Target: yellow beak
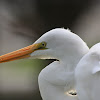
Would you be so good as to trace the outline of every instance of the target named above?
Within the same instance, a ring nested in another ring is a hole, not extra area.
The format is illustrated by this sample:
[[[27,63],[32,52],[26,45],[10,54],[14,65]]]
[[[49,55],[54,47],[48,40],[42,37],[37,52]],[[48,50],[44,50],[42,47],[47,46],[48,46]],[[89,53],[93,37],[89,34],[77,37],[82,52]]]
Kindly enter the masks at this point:
[[[29,57],[30,57],[30,54],[35,51],[38,50],[41,44],[39,43],[35,44],[33,44],[29,46],[23,48],[9,53],[4,55],[0,56],[0,63],[11,61],[24,58]]]

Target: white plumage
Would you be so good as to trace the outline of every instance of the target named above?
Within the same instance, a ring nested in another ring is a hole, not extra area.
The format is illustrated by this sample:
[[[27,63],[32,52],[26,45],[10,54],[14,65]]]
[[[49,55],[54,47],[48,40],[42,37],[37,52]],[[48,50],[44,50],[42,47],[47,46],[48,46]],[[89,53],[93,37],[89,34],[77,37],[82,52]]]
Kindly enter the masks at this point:
[[[38,39],[35,43],[42,43],[40,42],[44,41],[48,44],[47,45],[46,47],[49,49],[43,50],[38,50],[32,53],[31,56],[44,59],[48,59],[53,58],[58,60],[60,61],[56,61],[47,66],[40,72],[38,82],[39,82],[39,86],[42,98],[44,99],[42,100],[76,100],[76,97],[72,97],[67,95],[65,95],[65,92],[70,90],[73,89],[74,89],[74,71],[76,67],[77,64],[82,57],[87,53],[89,49],[86,44],[80,37],[73,33],[68,30],[59,28],[55,29],[54,29],[46,33]]]
[[[76,87],[78,94],[78,96],[79,100],[100,100],[100,43],[97,43],[99,44],[94,45],[85,56],[81,59],[76,68],[75,73],[76,83]]]

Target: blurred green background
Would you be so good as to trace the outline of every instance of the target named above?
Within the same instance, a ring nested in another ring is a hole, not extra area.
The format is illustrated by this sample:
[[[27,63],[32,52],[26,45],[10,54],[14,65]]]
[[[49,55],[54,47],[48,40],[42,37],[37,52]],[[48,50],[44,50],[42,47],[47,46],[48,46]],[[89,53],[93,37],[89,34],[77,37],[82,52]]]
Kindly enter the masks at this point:
[[[43,34],[48,31],[54,28],[60,27],[61,28],[67,28],[71,29],[71,31],[79,35],[87,44],[90,47],[96,43],[100,41],[100,0],[0,0],[0,55],[4,54],[31,44],[36,40]],[[38,85],[38,76],[41,70],[50,63],[53,61],[51,60],[42,60],[36,59],[38,60],[28,59],[22,59],[24,60],[19,60],[0,64],[0,100],[42,100],[39,92]]]
[[[51,61],[45,60],[39,60],[25,59],[23,60],[19,60],[6,63],[2,63],[0,66],[0,100],[21,100],[19,99],[26,100],[30,100],[34,99],[39,100],[39,99],[41,100],[40,93],[39,95],[38,82],[38,75],[41,70],[42,69]]]

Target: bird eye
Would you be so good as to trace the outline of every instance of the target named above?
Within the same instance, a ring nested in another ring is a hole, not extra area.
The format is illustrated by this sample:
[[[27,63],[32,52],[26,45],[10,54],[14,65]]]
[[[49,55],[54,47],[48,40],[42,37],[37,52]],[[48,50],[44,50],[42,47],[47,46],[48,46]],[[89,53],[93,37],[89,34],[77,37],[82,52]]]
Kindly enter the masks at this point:
[[[41,45],[42,47],[46,47],[46,42],[42,42]]]
[[[41,42],[38,48],[37,47],[38,50],[43,49],[47,49],[46,46],[47,43],[45,42]]]

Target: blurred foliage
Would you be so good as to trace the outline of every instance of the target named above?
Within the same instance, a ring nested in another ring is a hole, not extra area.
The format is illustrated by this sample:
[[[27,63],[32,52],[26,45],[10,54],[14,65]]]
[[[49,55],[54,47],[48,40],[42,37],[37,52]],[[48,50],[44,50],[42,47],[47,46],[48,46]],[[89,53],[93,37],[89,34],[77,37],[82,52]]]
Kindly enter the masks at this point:
[[[26,100],[30,100],[28,99],[33,100],[31,99],[41,100],[41,98],[38,87],[38,76],[40,71],[51,62],[53,62],[48,60],[30,59],[21,59],[23,60],[18,60],[5,63],[1,63],[0,66],[0,90],[1,88],[0,96],[0,100],[20,100],[18,99]]]

